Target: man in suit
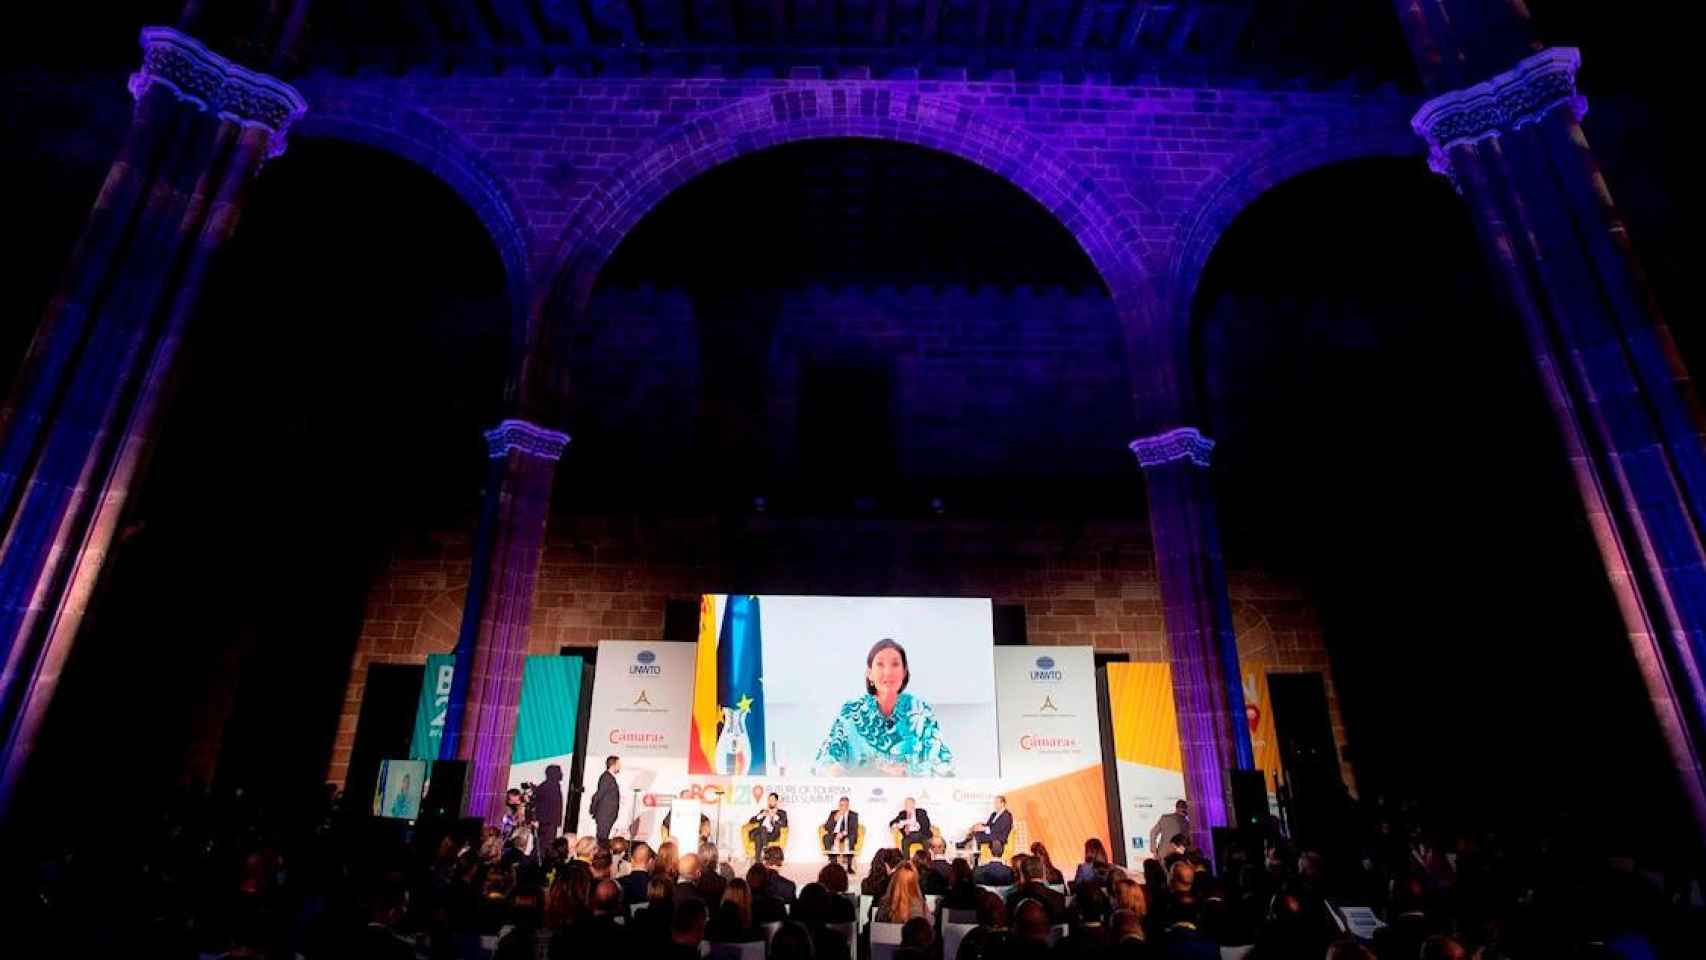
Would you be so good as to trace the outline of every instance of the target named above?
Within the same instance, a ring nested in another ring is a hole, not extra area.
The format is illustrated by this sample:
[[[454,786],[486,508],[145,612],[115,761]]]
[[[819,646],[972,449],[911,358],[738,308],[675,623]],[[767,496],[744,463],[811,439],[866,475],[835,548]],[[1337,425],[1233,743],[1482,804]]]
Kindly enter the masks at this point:
[[[906,855],[914,842],[926,847],[931,837],[930,823],[927,812],[924,808],[916,807],[915,798],[908,797],[904,799],[903,809],[889,824],[891,829],[899,829],[902,835],[899,849]]]
[[[762,855],[767,847],[780,842],[781,831],[788,826],[787,813],[779,807],[779,795],[773,791],[767,798],[767,806],[750,819],[747,834],[752,840],[755,854]]]
[[[563,771],[559,765],[553,764],[546,767],[544,781],[535,788],[533,795],[534,818],[539,825],[536,841],[541,849],[548,848],[557,836],[563,822],[564,802],[562,789]]]
[[[651,847],[643,841],[634,844],[631,851],[631,871],[618,881],[626,903],[630,904],[646,902],[653,858]]]
[[[831,812],[824,826],[823,846],[826,853],[841,844],[848,852],[845,856],[847,867],[851,868],[853,857],[852,852],[857,842],[858,834],[858,814],[850,810],[850,799],[844,796],[839,799],[836,809]]]
[[[1026,857],[1021,866],[1021,883],[1009,893],[1006,903],[1011,917],[1019,903],[1027,898],[1037,900],[1045,908],[1050,926],[1067,923],[1069,918],[1064,893],[1045,887],[1044,866],[1040,857]]]
[[[768,888],[771,894],[791,908],[797,898],[797,888],[795,882],[782,875],[780,871],[784,862],[784,850],[779,846],[771,845],[764,848],[762,855],[763,864],[768,872]]]
[[[590,800],[590,811],[596,827],[596,839],[600,842],[607,841],[618,816],[620,801],[619,789],[616,776],[620,771],[620,757],[613,755],[606,758],[604,771],[599,777],[596,789]]]
[[[988,844],[994,856],[997,860],[1003,856],[1006,843],[1012,831],[1012,816],[1007,807],[1007,802],[1005,796],[997,795],[995,799],[995,808],[981,828],[974,827],[968,837],[975,845]]]
[[[1151,829],[1148,837],[1150,850],[1153,856],[1159,857],[1163,856],[1161,844],[1178,835],[1184,835],[1189,841],[1190,835],[1190,826],[1187,800],[1181,799],[1176,802],[1174,812],[1162,815]]]

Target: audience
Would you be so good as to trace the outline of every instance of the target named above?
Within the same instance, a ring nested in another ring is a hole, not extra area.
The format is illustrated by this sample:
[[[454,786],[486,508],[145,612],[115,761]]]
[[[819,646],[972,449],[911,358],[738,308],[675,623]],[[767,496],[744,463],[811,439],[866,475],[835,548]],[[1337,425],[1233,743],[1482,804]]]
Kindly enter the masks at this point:
[[[245,797],[164,798],[161,812],[143,814],[121,857],[101,847],[76,848],[13,873],[0,895],[17,956],[340,957],[557,960],[667,956],[694,959],[705,942],[756,943],[775,924],[770,957],[851,960],[859,954],[844,932],[855,920],[845,869],[828,864],[796,892],[774,847],[736,879],[710,845],[678,858],[674,844],[588,844],[590,837],[566,837],[541,852],[480,829],[465,832],[452,823],[411,839],[394,826],[345,815],[316,798],[299,810],[267,812]],[[1072,907],[1050,883],[1051,857],[1039,844],[1013,857],[1017,883],[1006,900],[976,882],[989,873],[932,849],[909,860],[888,849],[872,859],[872,873],[881,877],[876,920],[904,924],[897,957],[943,960],[1206,958],[1248,950],[1249,960],[1423,960],[1698,956],[1706,929],[1685,854],[1663,865],[1614,861],[1590,832],[1551,820],[1499,832],[1438,828],[1419,808],[1370,802],[1334,823],[1335,832],[1298,845],[1270,826],[1265,848],[1219,850],[1214,864],[1186,846],[1130,871],[1111,865],[1101,842],[1088,842],[1071,878]],[[948,957],[924,897],[943,889],[941,905],[977,921]],[[1357,943],[1334,920],[1333,905],[1367,906],[1386,923],[1370,942]],[[53,938],[32,950],[31,935]]]

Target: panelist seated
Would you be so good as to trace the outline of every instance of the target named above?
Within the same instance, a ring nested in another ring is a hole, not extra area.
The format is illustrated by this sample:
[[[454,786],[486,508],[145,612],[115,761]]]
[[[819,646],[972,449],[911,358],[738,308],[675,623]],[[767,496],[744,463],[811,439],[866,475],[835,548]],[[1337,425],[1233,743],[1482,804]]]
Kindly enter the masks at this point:
[[[850,798],[843,797],[838,800],[837,806],[829,815],[820,832],[824,852],[844,855],[848,866],[852,861],[852,854],[857,848],[860,829],[858,814],[850,809]]]
[[[910,855],[913,846],[927,847],[932,835],[929,817],[926,810],[916,806],[915,798],[907,797],[904,801],[903,808],[889,824],[890,828],[899,835],[899,849],[905,854]]]
[[[983,824],[972,828],[966,838],[978,844],[987,844],[995,859],[1003,856],[1013,825],[1012,816],[1007,807],[1006,797],[998,795],[995,799],[995,809]]]

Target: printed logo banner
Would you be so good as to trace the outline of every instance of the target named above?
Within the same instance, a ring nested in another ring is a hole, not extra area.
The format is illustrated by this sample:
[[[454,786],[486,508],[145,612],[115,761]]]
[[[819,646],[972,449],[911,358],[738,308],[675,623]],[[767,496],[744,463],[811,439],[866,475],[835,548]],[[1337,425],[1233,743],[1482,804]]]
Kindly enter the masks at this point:
[[[1093,647],[993,647],[996,680],[1001,777],[1017,831],[1004,854],[1011,856],[1014,843],[1042,841],[1058,863],[1076,862],[1086,838],[1099,837],[1106,846],[1109,836]]]
[[[455,661],[455,654],[433,654],[428,656],[417,711],[409,755],[409,759],[430,761],[438,759],[445,725]]]
[[[1175,802],[1186,797],[1169,665],[1164,663],[1111,663],[1107,665],[1111,721],[1114,734],[1126,864],[1135,866],[1154,854],[1151,836],[1162,815],[1172,812]]]
[[[627,836],[636,814],[633,804],[636,789],[644,798],[661,790],[673,793],[686,778],[696,648],[695,644],[606,640],[600,643],[586,740],[580,831],[591,832],[589,805],[607,756],[620,756],[622,763],[618,780],[622,801],[614,833]],[[641,836],[651,836],[657,824],[649,815],[657,808],[642,800]]]

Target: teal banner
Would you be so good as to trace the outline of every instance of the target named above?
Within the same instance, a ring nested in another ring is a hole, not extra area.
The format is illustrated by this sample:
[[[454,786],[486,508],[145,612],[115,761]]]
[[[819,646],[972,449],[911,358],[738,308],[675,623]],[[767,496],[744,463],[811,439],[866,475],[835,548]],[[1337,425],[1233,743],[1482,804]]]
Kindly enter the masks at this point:
[[[576,737],[583,664],[581,657],[544,655],[526,657],[517,726],[512,753],[512,763],[518,764],[545,759],[572,756]]]
[[[455,656],[451,654],[436,654],[428,656],[416,717],[409,759],[435,761],[439,756],[439,749],[443,734],[454,669]]]

